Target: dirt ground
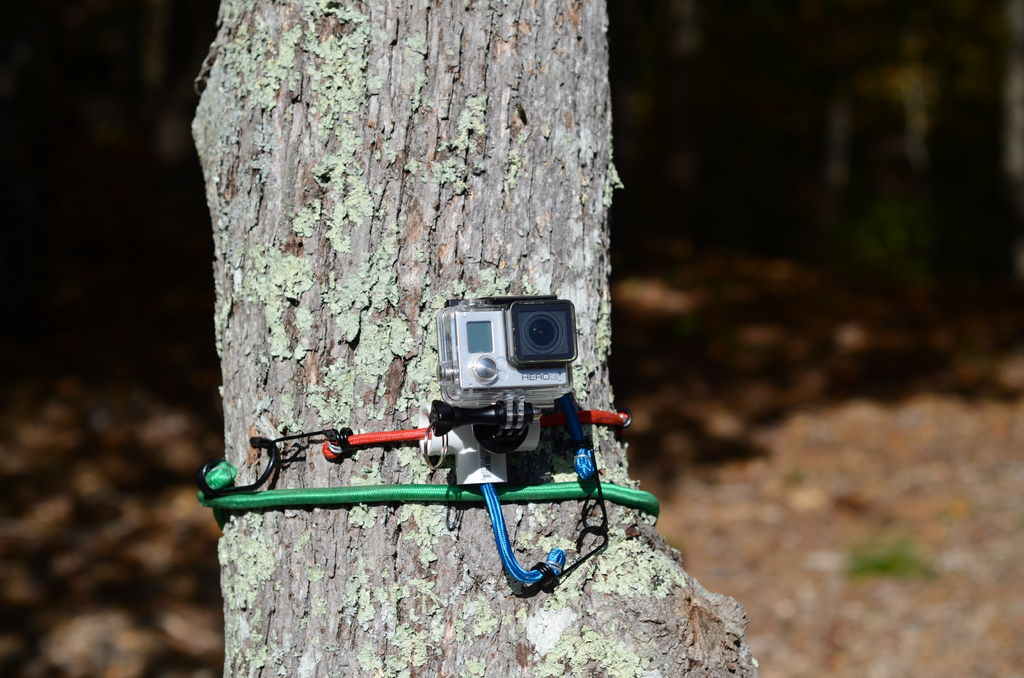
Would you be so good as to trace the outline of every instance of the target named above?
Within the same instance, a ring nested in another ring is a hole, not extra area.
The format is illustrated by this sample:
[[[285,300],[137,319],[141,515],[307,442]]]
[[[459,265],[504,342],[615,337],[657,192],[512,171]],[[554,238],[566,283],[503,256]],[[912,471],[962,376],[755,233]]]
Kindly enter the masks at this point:
[[[616,343],[612,367],[618,394],[638,415],[630,432],[632,472],[664,501],[659,529],[683,554],[688,571],[708,588],[736,597],[748,609],[750,641],[765,678],[930,676],[1010,678],[1024,676],[1024,481],[1024,309],[1017,290],[958,285],[945,288],[855,283],[791,263],[728,258],[685,263],[685,253],[672,276],[623,280],[616,286]]]
[[[688,570],[708,588],[735,596],[749,611],[749,637],[765,678],[914,676],[992,678],[1024,677],[1024,455],[1024,318],[1019,292],[994,289],[949,294],[935,289],[858,289],[789,263],[733,260],[681,263],[677,275],[621,279],[615,288],[613,378],[619,398],[634,411],[635,425],[626,432],[634,475],[664,502],[658,529],[683,553]],[[196,502],[191,477],[198,462],[220,454],[221,431],[209,374],[196,375],[200,399],[184,399],[139,381],[60,376],[19,376],[3,386],[0,422],[0,675],[205,678],[220,675],[222,647],[215,522]]]
[[[688,571],[710,589],[728,593],[743,603],[750,617],[749,638],[765,678],[832,676],[843,678],[925,676],[1010,678],[1024,675],[1024,540],[1020,539],[1024,523],[1024,403],[970,402],[954,397],[918,396],[892,406],[864,400],[797,414],[756,434],[767,455],[698,474],[686,473],[680,482],[658,491],[665,501],[659,529],[683,552]]]

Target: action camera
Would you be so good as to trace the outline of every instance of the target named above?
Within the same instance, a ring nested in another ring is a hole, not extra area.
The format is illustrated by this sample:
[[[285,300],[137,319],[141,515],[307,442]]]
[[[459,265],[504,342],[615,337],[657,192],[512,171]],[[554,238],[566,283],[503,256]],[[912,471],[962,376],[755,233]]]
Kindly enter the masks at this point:
[[[575,311],[572,302],[551,296],[495,297],[479,299],[449,301],[437,317],[439,345],[439,379],[443,399],[448,403],[462,407],[478,407],[512,399],[530,404],[537,410],[553,406],[554,400],[572,389],[570,364],[577,358]]]

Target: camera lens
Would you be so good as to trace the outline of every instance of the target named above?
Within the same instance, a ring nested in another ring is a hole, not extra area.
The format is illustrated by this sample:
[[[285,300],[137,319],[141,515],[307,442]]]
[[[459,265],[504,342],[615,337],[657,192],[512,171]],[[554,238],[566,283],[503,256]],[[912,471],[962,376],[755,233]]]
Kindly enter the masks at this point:
[[[533,319],[530,323],[528,328],[529,342],[537,349],[545,349],[551,346],[557,340],[557,328],[553,322],[548,317],[540,316]]]
[[[525,332],[523,343],[528,353],[540,356],[546,356],[559,347],[563,332],[557,318],[547,311],[529,313],[524,319]]]
[[[510,344],[510,362],[517,367],[563,366],[576,358],[574,310],[570,301],[557,299],[533,301],[527,300],[513,302],[508,310],[506,319]]]

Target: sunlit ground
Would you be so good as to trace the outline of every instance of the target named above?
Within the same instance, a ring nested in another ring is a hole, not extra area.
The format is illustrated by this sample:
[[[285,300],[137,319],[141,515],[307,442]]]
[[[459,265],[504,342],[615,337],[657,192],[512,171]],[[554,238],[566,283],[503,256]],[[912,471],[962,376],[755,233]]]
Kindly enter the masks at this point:
[[[710,589],[734,596],[748,609],[750,641],[766,678],[813,676],[1019,676],[1024,662],[1024,542],[1019,538],[1024,525],[1024,351],[1020,294],[1005,288],[874,287],[859,285],[786,262],[735,258],[690,260],[683,256],[669,279],[624,279],[615,287],[617,394],[638,413],[630,436],[633,474],[664,500],[659,530],[683,553],[687,570]]]

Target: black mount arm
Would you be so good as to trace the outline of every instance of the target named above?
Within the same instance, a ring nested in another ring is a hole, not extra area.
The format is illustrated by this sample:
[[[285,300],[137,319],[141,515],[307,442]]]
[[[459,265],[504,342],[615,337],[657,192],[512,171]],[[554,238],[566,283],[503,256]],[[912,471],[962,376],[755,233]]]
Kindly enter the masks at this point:
[[[489,406],[477,408],[467,408],[455,406],[440,400],[433,400],[429,416],[429,422],[434,436],[442,436],[448,433],[457,426],[470,425],[481,425],[494,426],[499,428],[506,424],[509,415],[506,403],[499,401]],[[532,423],[534,416],[534,409],[531,403],[525,403],[523,420],[519,424],[519,428],[525,428]]]

